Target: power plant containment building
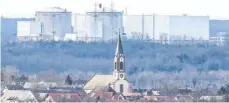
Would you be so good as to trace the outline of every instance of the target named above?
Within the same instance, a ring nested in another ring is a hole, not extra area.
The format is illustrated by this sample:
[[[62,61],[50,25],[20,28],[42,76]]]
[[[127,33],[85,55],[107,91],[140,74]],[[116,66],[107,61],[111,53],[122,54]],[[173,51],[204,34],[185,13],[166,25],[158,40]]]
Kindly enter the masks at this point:
[[[110,41],[116,39],[117,39],[119,30],[122,34],[123,30],[123,13],[118,11],[115,11],[111,8],[102,7],[104,6],[101,4],[97,4],[99,5],[96,5],[94,10],[90,12],[86,12],[86,14],[74,14],[74,24],[73,22],[74,28],[74,32],[78,33],[79,36],[87,38],[87,40],[90,39],[92,40],[96,38],[97,39],[103,40],[106,41]]]
[[[149,40],[150,39],[161,41],[161,40],[166,41],[174,41],[172,42],[183,40],[189,40],[202,41],[209,40],[209,16],[197,16],[177,15],[160,15],[156,14],[152,15],[146,15],[142,14],[144,15],[125,15],[123,20],[124,24],[125,33],[126,33],[128,38],[142,37],[147,36]]]
[[[91,37],[100,37],[104,40],[111,40],[117,38],[117,34],[122,27],[122,12],[109,12],[104,11],[100,12],[87,12],[86,14],[89,22],[89,29],[88,33],[89,33]]]
[[[71,12],[69,12],[65,9],[64,9],[57,7],[53,7],[49,8],[45,8],[44,10],[37,11],[36,14],[35,21],[40,22],[41,22],[41,35],[57,37],[58,38],[62,38],[68,33],[72,33],[71,18]]]

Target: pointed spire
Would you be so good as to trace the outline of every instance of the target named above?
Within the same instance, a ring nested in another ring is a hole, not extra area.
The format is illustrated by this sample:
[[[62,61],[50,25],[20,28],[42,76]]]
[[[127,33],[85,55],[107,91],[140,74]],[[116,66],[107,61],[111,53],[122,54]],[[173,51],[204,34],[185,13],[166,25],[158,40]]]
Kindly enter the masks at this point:
[[[116,49],[116,54],[115,52],[116,56],[118,54],[124,54],[123,51],[121,38],[120,33],[120,29],[119,31],[119,36]]]

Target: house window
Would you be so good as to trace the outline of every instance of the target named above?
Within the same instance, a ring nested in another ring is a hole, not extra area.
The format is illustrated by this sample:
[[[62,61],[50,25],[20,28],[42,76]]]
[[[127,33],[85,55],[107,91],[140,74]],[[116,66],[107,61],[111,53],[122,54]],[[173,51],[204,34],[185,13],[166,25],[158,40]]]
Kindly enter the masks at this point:
[[[123,66],[123,62],[120,62],[120,70],[123,70],[124,64]]]
[[[123,84],[120,84],[120,93],[123,93]]]

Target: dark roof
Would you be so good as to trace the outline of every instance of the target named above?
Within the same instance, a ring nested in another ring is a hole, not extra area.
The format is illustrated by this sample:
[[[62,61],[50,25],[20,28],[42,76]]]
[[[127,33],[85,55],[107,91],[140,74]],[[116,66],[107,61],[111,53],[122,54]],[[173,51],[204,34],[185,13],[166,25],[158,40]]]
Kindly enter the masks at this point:
[[[119,32],[119,36],[116,49],[116,54],[124,54],[123,51],[122,43],[120,34]]]
[[[81,98],[79,94],[77,93],[49,93],[49,97],[50,95],[54,101],[55,102],[80,102],[81,100]]]
[[[69,90],[74,89],[72,90],[76,89],[80,89],[81,88],[68,87],[51,87],[48,89],[62,89]]]
[[[8,90],[24,90],[23,86],[19,85],[8,85],[6,86]]]
[[[83,80],[79,79],[74,81],[73,80],[73,84],[83,84],[87,83],[87,80]]]
[[[60,92],[75,93],[79,93],[81,96],[85,96],[86,94],[86,92],[82,89],[84,88],[78,88],[64,87],[51,87],[53,88],[49,88],[48,92],[49,91],[48,93],[52,93],[50,92],[54,93],[55,91],[55,93]]]

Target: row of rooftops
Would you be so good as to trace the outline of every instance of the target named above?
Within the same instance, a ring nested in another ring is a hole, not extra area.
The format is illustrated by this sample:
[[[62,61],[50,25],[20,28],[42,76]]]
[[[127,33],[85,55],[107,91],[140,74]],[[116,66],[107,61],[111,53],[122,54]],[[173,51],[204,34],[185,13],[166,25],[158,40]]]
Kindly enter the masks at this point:
[[[88,96],[90,98],[94,100],[98,99],[99,97],[99,101],[112,102],[118,101],[133,102],[143,102],[141,101],[147,102],[150,100],[163,102],[164,101],[172,102],[173,101],[178,101],[182,99],[182,98],[191,99],[188,101],[191,101],[197,98],[201,100],[209,100],[211,99],[208,99],[213,97],[218,99],[222,99],[222,96],[216,95],[214,95],[209,92],[208,93],[205,91],[201,92],[203,96],[199,97],[194,97],[197,95],[194,93],[198,91],[188,91],[191,89],[187,88],[179,88],[181,89],[167,91],[162,89],[134,89],[132,93],[116,93],[115,91],[111,91],[109,87],[105,87],[92,90],[91,92],[87,94],[84,90],[83,88],[63,87],[51,87],[45,90],[39,89],[25,89],[21,86],[15,85],[7,85],[1,96],[1,101],[2,99],[13,100],[18,100],[27,98],[18,95],[14,95],[19,93],[22,95],[31,95],[26,97],[32,99],[34,98],[43,97],[49,98],[56,99],[56,101],[61,101],[57,98],[63,97],[61,96],[66,96],[73,99],[73,100],[77,101]],[[182,94],[181,92],[180,94],[180,90],[187,90],[187,93]],[[168,94],[169,91],[173,92],[172,94]],[[38,96],[35,94],[44,95],[36,97]],[[209,93],[210,94],[212,95],[210,97]]]

